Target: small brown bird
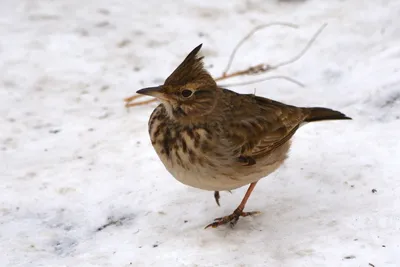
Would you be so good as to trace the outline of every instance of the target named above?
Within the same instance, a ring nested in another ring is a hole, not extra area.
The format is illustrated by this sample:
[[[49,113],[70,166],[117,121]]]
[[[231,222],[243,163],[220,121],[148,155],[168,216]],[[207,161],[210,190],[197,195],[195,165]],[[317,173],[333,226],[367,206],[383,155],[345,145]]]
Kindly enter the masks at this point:
[[[202,45],[198,45],[165,81],[164,85],[141,89],[137,93],[155,97],[161,101],[160,105],[156,107],[149,119],[149,132],[153,147],[168,171],[179,181],[186,185],[205,190],[215,191],[214,196],[219,206],[219,191],[235,189],[250,184],[249,188],[240,204],[231,215],[218,218],[206,227],[217,227],[223,224],[230,223],[233,227],[240,217],[257,214],[259,212],[243,212],[245,205],[257,182],[277,169],[286,160],[290,144],[290,139],[301,125],[308,122],[328,120],[342,120],[350,118],[339,112],[331,109],[316,107],[308,108],[296,107],[251,94],[241,94],[219,87],[211,76],[204,68],[202,58],[197,55]]]

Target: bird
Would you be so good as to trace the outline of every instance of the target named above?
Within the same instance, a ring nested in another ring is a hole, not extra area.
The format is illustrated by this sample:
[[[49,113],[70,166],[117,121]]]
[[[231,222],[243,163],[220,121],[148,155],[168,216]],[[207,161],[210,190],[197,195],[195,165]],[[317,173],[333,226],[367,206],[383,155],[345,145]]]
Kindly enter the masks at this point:
[[[215,200],[219,206],[219,191],[228,191],[249,185],[247,190],[242,200],[235,210],[229,215],[217,218],[204,228],[216,228],[222,225],[228,224],[232,227],[236,225],[239,218],[259,214],[258,211],[244,212],[245,206],[258,181],[272,173],[280,167],[288,157],[292,137],[299,128],[306,123],[329,120],[350,120],[351,118],[338,111],[321,107],[297,107],[252,94],[241,94],[228,89],[219,87],[216,82],[204,66],[203,57],[199,56],[202,43],[190,52],[183,61],[161,85],[140,89],[136,93],[157,98],[160,102],[151,115],[148,122],[148,130],[153,148],[164,166],[174,178],[185,185],[204,190],[213,191]]]

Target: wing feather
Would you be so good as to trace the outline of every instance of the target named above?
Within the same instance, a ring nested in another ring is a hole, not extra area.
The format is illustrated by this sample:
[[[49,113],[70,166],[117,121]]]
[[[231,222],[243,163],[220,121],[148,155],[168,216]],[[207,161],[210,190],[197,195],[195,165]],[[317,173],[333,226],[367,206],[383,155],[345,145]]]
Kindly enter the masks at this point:
[[[225,98],[230,102],[226,107],[236,107],[229,111],[230,118],[226,120],[229,124],[227,129],[232,129],[226,133],[226,137],[235,152],[239,154],[238,157],[243,158],[249,157],[254,159],[261,158],[288,141],[293,135],[299,127],[300,123],[304,121],[305,117],[304,111],[300,108],[288,105],[265,98],[252,95],[242,95],[225,89],[224,92],[229,97]]]

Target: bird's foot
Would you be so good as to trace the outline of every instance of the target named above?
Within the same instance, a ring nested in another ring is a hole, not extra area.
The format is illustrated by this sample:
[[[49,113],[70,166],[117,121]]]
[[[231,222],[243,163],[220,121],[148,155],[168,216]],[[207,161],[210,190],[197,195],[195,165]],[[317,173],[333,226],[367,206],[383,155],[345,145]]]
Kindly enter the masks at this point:
[[[229,223],[232,228],[234,227],[239,219],[239,217],[244,217],[256,215],[260,214],[260,211],[244,212],[238,209],[236,209],[233,213],[227,216],[222,217],[214,219],[214,222],[206,226],[205,229],[210,228],[208,227],[216,228],[221,225],[223,225]]]

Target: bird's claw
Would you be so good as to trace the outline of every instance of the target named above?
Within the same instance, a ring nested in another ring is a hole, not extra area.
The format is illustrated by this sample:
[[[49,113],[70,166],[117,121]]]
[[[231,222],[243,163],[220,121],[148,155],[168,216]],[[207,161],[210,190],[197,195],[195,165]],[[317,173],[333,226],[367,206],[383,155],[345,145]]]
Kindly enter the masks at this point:
[[[208,227],[216,228],[221,225],[223,225],[229,223],[232,229],[235,226],[239,219],[239,217],[244,217],[256,215],[260,214],[261,213],[259,211],[247,212],[236,211],[236,209],[232,214],[227,216],[221,217],[214,219],[214,222],[206,226],[205,229],[210,228]]]

